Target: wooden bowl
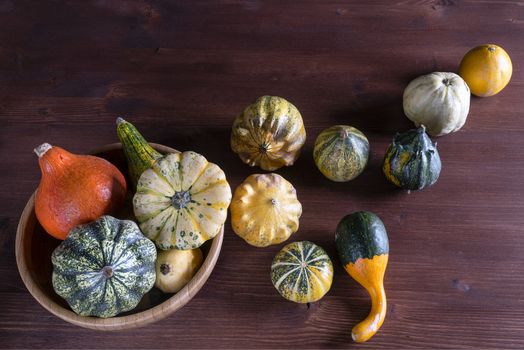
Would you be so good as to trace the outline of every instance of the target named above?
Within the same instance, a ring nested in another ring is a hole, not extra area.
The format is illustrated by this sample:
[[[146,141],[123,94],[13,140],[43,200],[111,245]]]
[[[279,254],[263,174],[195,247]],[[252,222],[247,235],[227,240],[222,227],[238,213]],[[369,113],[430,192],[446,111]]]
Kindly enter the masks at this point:
[[[191,300],[202,287],[210,275],[220,254],[223,238],[223,228],[215,238],[206,242],[201,248],[204,255],[203,264],[191,281],[176,294],[165,294],[154,288],[145,295],[137,307],[133,310],[114,317],[105,319],[101,318],[80,316],[74,313],[63,299],[54,292],[51,280],[52,272],[51,253],[61,242],[48,235],[37,221],[34,208],[34,200],[35,194],[33,193],[26,205],[18,224],[15,247],[17,264],[22,280],[33,297],[48,311],[62,319],[73,324],[87,328],[107,331],[133,328],[143,326],[162,319],[173,313]],[[123,174],[127,174],[127,166],[120,142],[107,145],[91,153],[108,160],[120,169]],[[128,194],[126,207],[117,217],[123,219],[132,218],[131,200],[132,195]],[[161,153],[171,153],[177,151],[164,145],[150,144]]]

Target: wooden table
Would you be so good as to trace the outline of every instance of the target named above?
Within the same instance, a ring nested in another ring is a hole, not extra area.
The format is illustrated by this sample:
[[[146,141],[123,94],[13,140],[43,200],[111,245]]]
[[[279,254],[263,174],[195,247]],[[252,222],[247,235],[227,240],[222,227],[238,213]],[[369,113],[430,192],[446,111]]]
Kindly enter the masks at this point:
[[[46,1],[4,0],[0,2],[0,326],[0,347],[47,348],[163,347],[176,348],[387,348],[426,347],[449,348],[524,348],[524,135],[523,118],[524,74],[524,1],[344,1],[103,1]],[[296,165],[276,171],[294,184],[304,208],[299,230],[290,240],[312,240],[326,249],[336,264],[333,287],[325,298],[309,307],[288,302],[278,295],[269,278],[270,261],[282,245],[256,250],[234,234],[227,221],[223,248],[217,266],[204,288],[187,306],[169,318],[141,329],[110,334],[82,329],[66,323],[46,312],[25,289],[15,265],[14,242],[18,217],[40,178],[34,147],[46,141],[80,154],[116,140],[114,118],[124,116],[135,124],[150,141],[201,153],[224,169],[233,188],[256,169],[245,166],[229,148],[232,120],[247,105],[263,94],[283,96],[293,102],[303,114],[308,140]],[[472,98],[469,119],[460,132],[437,139],[444,169],[436,186],[411,194],[392,188],[380,172],[384,150],[396,132],[412,127],[402,111],[402,90],[413,77],[434,71],[457,71],[462,56],[471,48],[482,43],[496,43],[507,49],[514,63],[512,82],[497,97]],[[369,296],[341,268],[334,246],[334,230],[341,216],[357,210],[372,210],[384,220],[390,239],[390,259],[385,282],[389,302],[387,320],[377,335],[363,347],[351,342],[350,329],[369,312]],[[350,183],[333,183],[323,177],[312,162],[312,146],[319,131],[334,124],[349,124],[365,132],[372,146],[372,160],[365,173]]]

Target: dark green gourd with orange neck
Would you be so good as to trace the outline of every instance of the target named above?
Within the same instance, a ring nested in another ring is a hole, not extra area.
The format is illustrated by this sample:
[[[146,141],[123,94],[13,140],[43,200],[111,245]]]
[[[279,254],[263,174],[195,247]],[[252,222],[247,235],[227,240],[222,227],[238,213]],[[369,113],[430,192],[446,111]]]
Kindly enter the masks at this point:
[[[134,125],[119,117],[116,121],[117,127],[117,134],[119,139],[122,144],[123,150],[127,160],[131,181],[135,187],[140,176],[145,170],[150,168],[156,160],[163,156],[152,147],[149,144],[139,132]]]
[[[410,130],[396,135],[387,150],[383,165],[383,171],[385,176],[390,182],[399,187],[409,190],[420,190],[433,185],[438,179],[441,169],[441,161],[436,146],[427,135],[425,131],[425,126],[419,128]]]
[[[369,315],[362,321],[352,328],[352,339],[357,342],[364,342],[368,340],[379,330],[385,319],[387,308],[387,304],[383,281],[389,255],[389,243],[387,234],[383,223],[377,215],[366,211],[359,211],[346,216],[340,221],[336,229],[335,241],[340,260],[348,274],[367,290],[371,298],[371,309]]]

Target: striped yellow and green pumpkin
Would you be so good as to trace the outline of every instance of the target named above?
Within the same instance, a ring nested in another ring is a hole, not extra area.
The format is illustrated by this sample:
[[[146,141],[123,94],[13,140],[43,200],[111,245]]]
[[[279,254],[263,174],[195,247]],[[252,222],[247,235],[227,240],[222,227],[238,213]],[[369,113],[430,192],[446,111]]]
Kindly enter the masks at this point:
[[[210,163],[201,155],[191,151],[169,154],[159,159],[148,169],[143,172],[139,179],[133,201],[134,213],[144,234],[155,242],[158,248],[166,250],[174,248],[183,250],[198,248],[205,242],[218,234],[227,217],[227,210],[231,200],[231,190],[224,173],[216,164]]]
[[[336,125],[322,131],[316,139],[313,154],[314,160],[318,168],[324,176],[333,181],[340,182],[344,182],[352,180],[362,173],[366,166],[368,161],[370,148],[369,143],[365,135],[360,131],[354,127],[343,125]]]
[[[297,303],[306,303],[318,301],[328,292],[331,286],[333,277],[333,266],[331,261],[325,250],[314,243],[307,241],[289,243],[274,257],[271,268],[271,279],[273,284],[277,290],[284,298]]]
[[[370,314],[352,329],[352,339],[358,342],[365,342],[375,334],[381,326],[386,316],[387,304],[383,281],[389,255],[389,243],[387,233],[383,223],[377,215],[367,211],[359,211],[346,216],[340,221],[336,229],[335,240],[339,258],[348,274],[366,289],[370,295],[372,304]]]
[[[151,167],[156,160],[162,157],[162,154],[153,149],[138,131],[135,126],[119,117],[116,121],[117,125],[117,135],[122,145],[125,156],[127,161],[130,178],[135,187],[141,174],[147,169]]]
[[[126,220],[119,220],[110,216],[103,216],[96,221],[73,228],[65,240],[52,252],[52,262],[53,266],[52,281],[53,287],[56,293],[66,300],[74,312],[82,316],[95,316],[103,318],[111,317],[136,307],[143,295],[153,287],[156,275],[155,271],[156,249],[154,244],[142,234],[134,222]]]
[[[283,98],[275,96],[262,96],[244,110],[235,120],[233,124],[231,138],[231,149],[240,156],[243,162],[251,166],[260,166],[263,170],[272,171],[284,166],[290,166],[296,161],[305,142],[306,134],[301,114],[295,106]]]
[[[390,182],[399,187],[409,190],[421,190],[434,184],[438,179],[441,169],[441,161],[436,146],[426,134],[424,126],[422,126],[417,129],[413,129],[395,136],[392,143],[387,149],[383,165],[383,172],[385,176]]]

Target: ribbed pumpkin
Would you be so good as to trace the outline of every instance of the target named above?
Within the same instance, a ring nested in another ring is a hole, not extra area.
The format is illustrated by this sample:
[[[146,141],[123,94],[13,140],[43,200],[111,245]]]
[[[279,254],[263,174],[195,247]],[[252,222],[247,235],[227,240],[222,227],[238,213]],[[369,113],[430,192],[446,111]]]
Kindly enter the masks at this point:
[[[428,133],[433,136],[440,136],[457,131],[465,124],[469,112],[470,102],[470,91],[468,86],[460,76],[454,73],[446,72],[433,72],[433,73],[421,76],[411,81],[404,91],[403,96],[403,106],[406,116],[418,127],[422,125],[426,127]]]
[[[333,277],[333,266],[331,261],[325,250],[313,243],[308,241],[294,242],[287,245],[278,253],[273,260],[271,267],[271,279],[273,284],[277,290],[284,298],[297,303],[306,303],[318,301],[328,292],[331,286]]]
[[[297,108],[292,104],[283,98],[272,96],[262,96],[254,103],[246,108],[234,121],[231,137],[231,146],[233,151],[238,154],[243,161],[251,166],[260,166],[263,170],[272,171],[284,166],[292,165],[298,157],[306,138],[305,130],[302,118]]]
[[[352,329],[352,339],[357,342],[364,342],[368,340],[376,333],[383,323],[386,315],[387,304],[383,281],[389,255],[389,243],[387,233],[383,223],[377,215],[366,211],[361,211],[345,216],[339,223],[336,229],[335,240],[340,260],[348,274],[366,289],[370,295],[372,304],[370,314]]]
[[[219,232],[227,217],[227,210],[231,200],[231,190],[224,173],[216,164],[210,163],[201,155],[190,151],[185,152],[169,154],[157,160],[150,169],[145,170],[140,177],[137,186],[137,191],[133,199],[134,212],[142,230],[147,237],[153,240],[160,249],[193,249],[199,247],[206,241],[216,236]]]
[[[395,185],[402,188],[410,190],[421,190],[434,184],[438,179],[441,169],[441,161],[437,149],[425,132],[424,126],[419,127],[421,128],[410,130],[404,133],[398,134],[394,138],[392,143],[387,149],[383,165],[383,172],[388,180]]]
[[[297,198],[296,191],[290,183],[278,174],[271,173],[267,174],[254,174],[249,176],[235,191],[231,205],[231,221],[234,232],[248,243],[257,247],[263,247],[274,244],[278,244],[288,239],[290,235],[298,230],[300,217],[302,213],[302,207]]]
[[[153,287],[155,280],[155,268],[156,250],[154,245],[151,241],[144,237],[135,223],[127,220],[119,220],[110,216],[103,216],[96,221],[73,228],[66,239],[52,252],[52,261],[53,267],[52,282],[55,292],[66,300],[74,312],[82,316],[95,316],[104,318],[111,317],[123,312],[131,310],[136,307],[143,295]]]
[[[316,139],[314,148],[313,157],[318,168],[324,176],[333,181],[340,182],[350,181],[362,173],[367,164],[369,156],[369,143],[365,135],[357,129],[353,127],[344,125],[336,125],[322,131]]]

